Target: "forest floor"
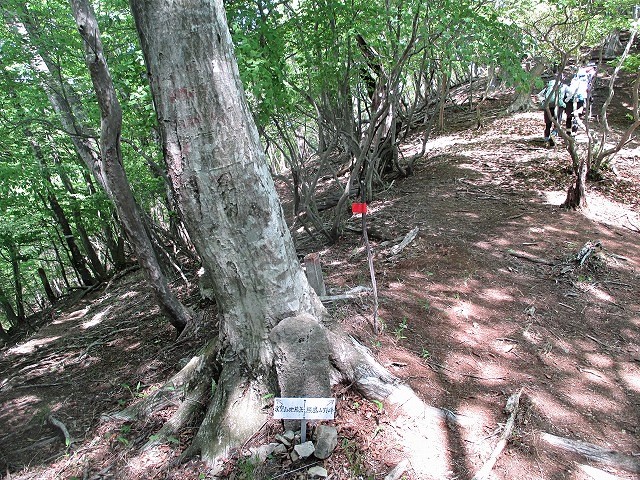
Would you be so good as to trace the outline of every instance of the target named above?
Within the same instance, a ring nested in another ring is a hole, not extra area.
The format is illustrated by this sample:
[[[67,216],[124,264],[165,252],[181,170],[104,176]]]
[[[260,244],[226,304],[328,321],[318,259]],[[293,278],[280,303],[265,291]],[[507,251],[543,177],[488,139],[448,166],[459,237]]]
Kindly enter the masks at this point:
[[[464,108],[450,114],[446,131],[432,135],[412,177],[395,181],[369,205],[368,224],[397,240],[418,227],[417,237],[396,256],[377,239],[371,238],[379,297],[381,334],[372,332],[372,296],[330,304],[329,309],[394,374],[411,386],[428,405],[451,411],[468,420],[469,427],[448,423],[437,426],[432,443],[424,445],[426,459],[433,463],[433,479],[470,479],[490,457],[509,415],[503,411],[508,397],[523,388],[514,429],[488,479],[636,479],[640,474],[619,463],[595,461],[548,445],[545,433],[617,451],[638,466],[640,458],[640,143],[632,143],[617,158],[617,177],[612,172],[588,186],[588,208],[579,212],[560,209],[572,177],[569,158],[562,146],[547,150],[542,142],[542,112],[506,114],[504,99],[487,103],[481,128]],[[166,445],[144,452],[139,449],[173,411],[171,406],[141,422],[121,423],[103,417],[149,394],[180,368],[195,351],[202,339],[175,343],[171,327],[161,318],[140,272],[136,270],[79,299],[68,298],[40,320],[41,329],[0,351],[0,474],[12,479],[209,479],[206,467],[196,460],[180,465],[173,463],[195,432],[187,428]],[[345,386],[336,389],[338,448],[323,464],[332,479],[382,479],[406,456],[397,439],[402,437],[393,409],[367,402]],[[327,287],[336,292],[370,284],[366,253],[357,234],[350,234],[331,246],[319,246]],[[240,456],[230,460],[227,478],[306,479],[298,464],[280,463],[253,472]],[[173,284],[190,307],[209,312],[212,307],[199,299],[195,281],[178,280]],[[601,245],[582,266],[574,259],[587,241]],[[280,426],[275,422],[263,429],[252,443],[267,443]],[[50,425],[52,416],[68,429],[71,444],[66,446],[60,428]],[[409,463],[401,478],[420,480]],[[609,121],[617,128],[625,122],[623,112]],[[405,145],[407,154],[421,143],[417,136],[414,145]]]

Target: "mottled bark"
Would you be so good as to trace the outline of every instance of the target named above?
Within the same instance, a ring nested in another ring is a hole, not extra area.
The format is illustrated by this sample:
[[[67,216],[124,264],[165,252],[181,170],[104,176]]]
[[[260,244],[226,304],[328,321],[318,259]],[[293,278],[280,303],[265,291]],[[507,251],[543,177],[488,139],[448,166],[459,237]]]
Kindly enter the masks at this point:
[[[244,98],[222,5],[218,2],[191,2],[133,1],[132,6],[150,75],[151,88],[160,124],[169,176],[184,223],[209,275],[214,281],[215,299],[224,317],[220,327],[245,365],[263,372],[273,356],[265,333],[281,320],[302,311],[317,313],[318,301],[310,289],[298,262],[258,137]]]

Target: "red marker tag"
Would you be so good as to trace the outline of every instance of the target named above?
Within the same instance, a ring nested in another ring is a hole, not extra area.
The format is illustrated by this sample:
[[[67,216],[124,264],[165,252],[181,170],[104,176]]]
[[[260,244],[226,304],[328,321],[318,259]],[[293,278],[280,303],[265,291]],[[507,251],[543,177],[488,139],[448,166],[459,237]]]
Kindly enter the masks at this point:
[[[368,213],[367,212],[367,204],[365,203],[353,203],[352,206],[352,213],[355,214],[359,213],[364,214]]]

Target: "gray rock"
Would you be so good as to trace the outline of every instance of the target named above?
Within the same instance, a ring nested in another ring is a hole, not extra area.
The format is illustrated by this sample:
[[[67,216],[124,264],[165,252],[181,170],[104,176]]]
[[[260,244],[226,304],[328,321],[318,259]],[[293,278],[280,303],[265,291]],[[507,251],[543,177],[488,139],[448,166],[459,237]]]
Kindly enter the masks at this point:
[[[251,457],[256,458],[260,464],[265,461],[267,457],[273,453],[275,449],[279,444],[271,443],[266,445],[262,445],[258,447],[254,447],[250,449]]]
[[[314,466],[308,470],[308,476],[313,479],[318,478],[325,478],[329,475],[326,469],[322,467],[318,466]]]
[[[289,456],[292,462],[294,462],[294,463],[298,461],[300,457],[296,452],[295,449],[294,450],[293,449],[289,455]]]
[[[294,431],[290,430],[286,430],[282,435],[282,437],[286,439],[290,442],[293,442],[295,435]]]
[[[298,445],[297,444],[294,448],[295,453],[299,455],[300,458],[305,459],[309,457],[314,454],[315,448],[312,441],[308,441],[302,444]]]
[[[282,444],[278,444],[274,449],[272,453],[279,456],[287,454],[288,450],[286,446]]]
[[[316,438],[314,456],[319,459],[325,459],[329,457],[337,446],[337,430],[335,427],[324,425],[319,425],[316,429],[315,436]]]
[[[290,447],[291,445],[291,439],[286,438],[285,436],[280,434],[276,434],[275,437],[276,440],[280,443],[286,446],[286,447]]]

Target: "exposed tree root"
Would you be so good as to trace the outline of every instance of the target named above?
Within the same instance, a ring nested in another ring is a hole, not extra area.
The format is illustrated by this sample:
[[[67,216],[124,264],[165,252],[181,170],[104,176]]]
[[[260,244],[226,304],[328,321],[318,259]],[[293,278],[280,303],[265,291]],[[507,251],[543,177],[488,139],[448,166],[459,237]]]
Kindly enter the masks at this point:
[[[217,340],[210,340],[200,354],[194,357],[178,372],[159,389],[155,391],[145,398],[121,411],[103,416],[103,420],[112,420],[131,421],[150,416],[154,412],[179,403],[182,397],[191,402],[199,402],[199,392],[210,385],[211,374],[218,349]],[[205,388],[200,384],[206,383]]]
[[[330,364],[326,373],[332,385],[345,382],[351,385],[366,398],[384,402],[395,418],[393,427],[403,445],[412,469],[423,478],[442,478],[449,467],[449,459],[445,457],[446,432],[448,425],[467,426],[469,421],[448,411],[428,406],[408,387],[376,361],[367,348],[339,329],[331,330],[318,324],[326,336],[329,347],[328,355]],[[180,457],[180,461],[185,461],[197,454],[215,471],[219,471],[232,449],[240,447],[256,433],[272,415],[270,395],[278,391],[274,368],[264,370],[272,373],[257,375],[255,369],[249,371],[236,356],[225,354],[226,358],[206,414],[191,445]],[[171,418],[145,447],[150,447],[166,440],[191,420],[208,393],[212,374],[203,366],[213,364],[215,349],[210,344],[200,356],[196,357],[158,392],[166,392],[171,385],[186,385],[194,381],[196,386],[190,388],[182,404]],[[166,396],[159,393],[110,418],[132,419],[166,402]],[[429,452],[425,455],[425,446]]]
[[[203,379],[196,386],[187,393],[184,399],[174,414],[167,420],[159,431],[150,438],[148,442],[144,445],[143,450],[149,449],[161,444],[167,443],[171,437],[178,433],[184,426],[188,425],[197,413],[206,407],[207,393],[210,392],[210,386],[216,384],[213,384]]]
[[[548,433],[543,432],[540,436],[541,440],[556,448],[578,454],[590,460],[610,465],[625,470],[637,473],[640,473],[640,459],[635,457],[626,455],[613,450],[609,450],[590,443],[556,436]]]
[[[224,364],[214,396],[203,421],[191,445],[181,456],[181,460],[185,461],[199,452],[202,460],[208,463],[214,471],[222,466],[222,461],[232,449],[242,445],[258,431],[272,413],[264,408],[267,406],[266,396],[271,390],[263,379],[249,379],[247,373],[236,360]]]
[[[515,421],[519,408],[519,402],[523,389],[521,388],[518,392],[511,395],[507,401],[505,411],[510,412],[510,415],[501,435],[500,439],[496,445],[492,453],[481,469],[473,476],[472,480],[483,480],[488,477],[503,450],[507,444],[515,425]]]

